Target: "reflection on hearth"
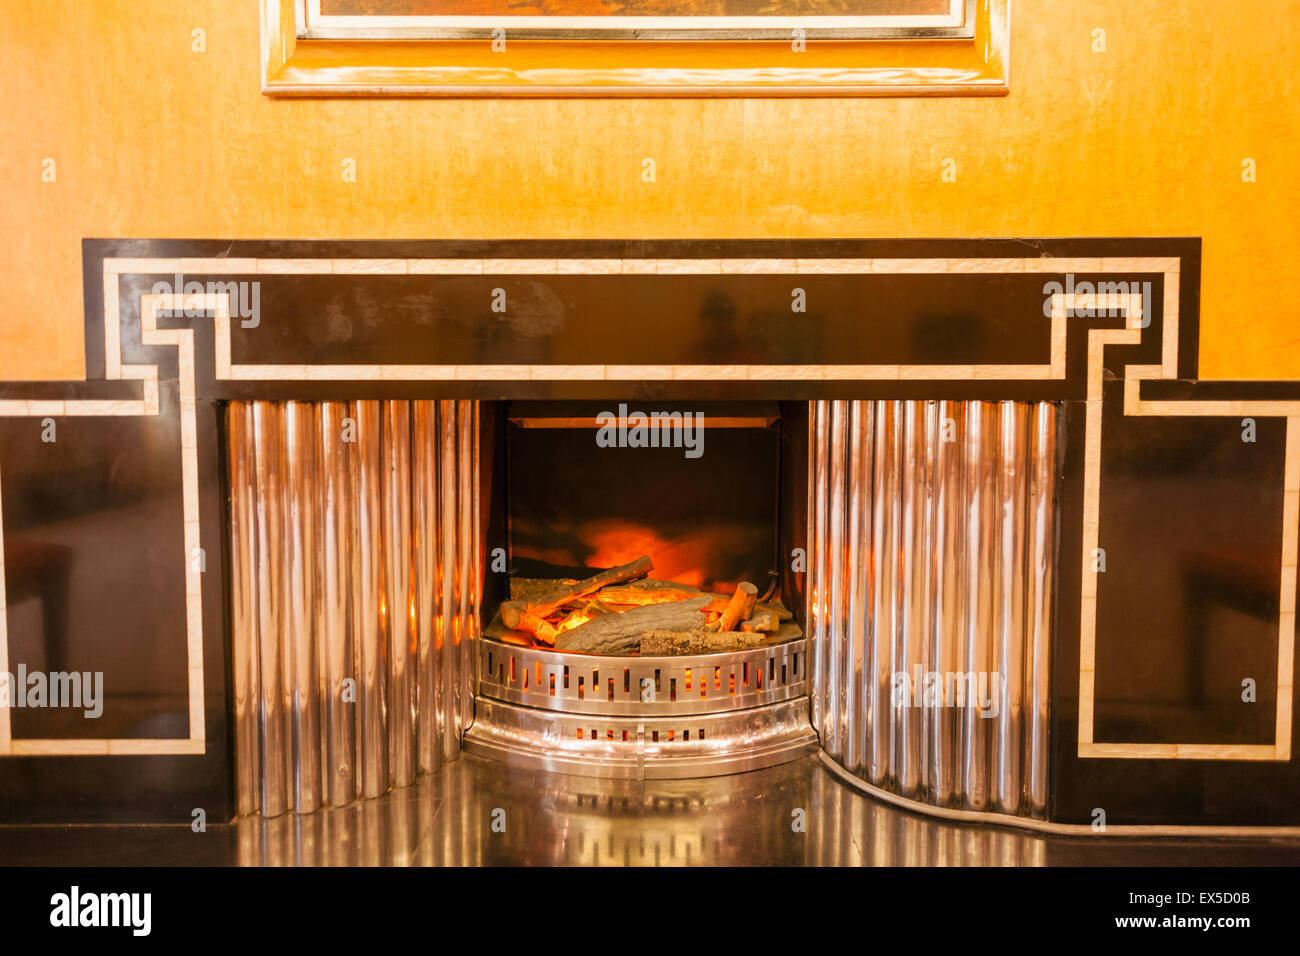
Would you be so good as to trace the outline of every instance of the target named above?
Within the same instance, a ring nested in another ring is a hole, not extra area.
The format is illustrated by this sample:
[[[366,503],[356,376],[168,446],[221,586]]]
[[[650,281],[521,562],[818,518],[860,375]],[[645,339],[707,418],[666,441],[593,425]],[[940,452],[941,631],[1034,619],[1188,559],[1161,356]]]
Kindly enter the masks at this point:
[[[671,781],[611,780],[527,771],[470,755],[407,789],[345,807],[270,819],[254,817],[238,820],[239,862],[246,865],[574,865],[611,866],[784,864],[851,865],[1044,865],[1045,838],[1028,832],[950,824],[899,811],[847,788],[812,757],[757,772],[702,779]]]

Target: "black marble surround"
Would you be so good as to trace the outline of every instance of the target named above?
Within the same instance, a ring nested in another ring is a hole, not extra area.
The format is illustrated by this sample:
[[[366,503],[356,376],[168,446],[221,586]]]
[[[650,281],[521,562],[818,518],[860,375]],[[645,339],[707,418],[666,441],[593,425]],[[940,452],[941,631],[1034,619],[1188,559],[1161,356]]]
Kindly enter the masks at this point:
[[[232,816],[225,492],[220,440],[222,404],[231,399],[420,398],[662,400],[865,398],[1054,400],[1064,403],[1059,565],[1053,658],[1050,820],[1087,824],[1098,807],[1115,824],[1300,824],[1300,767],[1288,742],[1285,759],[1261,759],[1260,752],[1279,746],[1275,716],[1284,710],[1294,739],[1294,673],[1278,674],[1281,621],[1289,619],[1277,586],[1285,560],[1287,419],[1300,416],[1300,382],[1200,383],[1197,374],[1200,244],[1198,239],[1066,239],[1058,240],[538,241],[309,241],[85,240],[86,382],[0,384],[0,494],[11,671],[21,656],[104,673],[109,690],[104,716],[89,730],[54,711],[10,711],[13,739],[188,739],[185,542],[182,534],[184,381],[177,346],[142,344],[141,297],[176,273],[141,264],[116,271],[121,360],[106,354],[105,260],[231,260],[184,271],[187,280],[261,283],[258,327],[230,323],[230,363],[259,378],[222,377],[213,315],[158,319],[158,329],[193,329],[195,472],[201,545],[207,557],[201,596],[204,733],[194,754],[0,755],[0,821],[189,821],[196,807],[215,820]],[[993,366],[1049,366],[1053,355],[1052,323],[1044,316],[1044,283],[1068,279],[1045,259],[1074,260],[1074,281],[1151,282],[1150,323],[1132,342],[1105,345],[1093,396],[1101,415],[1096,524],[1108,566],[1097,583],[1093,743],[1168,747],[1169,754],[1079,755],[1082,578],[1085,540],[1090,331],[1125,328],[1123,315],[1069,319],[1060,377],[999,376]],[[248,260],[599,260],[609,262],[792,260],[791,271],[634,274],[557,274],[263,273]],[[116,366],[158,366],[157,415],[118,415],[24,413],[13,402],[141,401],[142,383],[108,377]],[[721,379],[709,372],[608,381],[547,375],[558,366],[760,366],[765,378]],[[951,260],[945,271],[918,274],[892,263],[879,271],[809,274],[798,263],[843,260]],[[326,366],[439,366],[441,377],[318,379],[306,370]],[[929,366],[906,377],[811,377],[819,367]],[[1173,753],[1174,744],[1253,749],[1206,758]],[[1161,410],[1125,415],[1126,376],[1138,399]],[[1162,365],[1163,378],[1135,383],[1127,367]],[[1177,298],[1177,341],[1166,351],[1164,322]],[[498,366],[534,367],[531,378],[495,377]],[[58,424],[57,442],[39,441],[47,416]],[[1256,702],[1239,700],[1244,677],[1256,681]],[[805,290],[807,312],[791,313],[795,287]],[[1256,420],[1255,442],[1241,441],[1245,416]],[[1159,258],[1176,270],[1120,263]],[[491,309],[497,289],[505,290],[506,313]]]

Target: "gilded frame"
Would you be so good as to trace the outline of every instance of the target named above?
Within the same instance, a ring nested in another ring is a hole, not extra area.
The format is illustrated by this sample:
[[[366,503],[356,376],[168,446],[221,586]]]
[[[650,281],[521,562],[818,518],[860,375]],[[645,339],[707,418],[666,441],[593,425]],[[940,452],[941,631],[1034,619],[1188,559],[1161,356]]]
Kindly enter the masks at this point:
[[[486,37],[423,36],[416,38],[303,35],[301,0],[261,0],[262,92],[272,96],[632,97],[1004,95],[1008,90],[1010,0],[969,0],[969,36],[875,35],[833,40],[804,32],[801,51],[789,31],[691,31],[692,36],[649,39],[643,30],[632,36],[595,38],[558,30],[539,39],[514,29],[506,31],[504,51]]]

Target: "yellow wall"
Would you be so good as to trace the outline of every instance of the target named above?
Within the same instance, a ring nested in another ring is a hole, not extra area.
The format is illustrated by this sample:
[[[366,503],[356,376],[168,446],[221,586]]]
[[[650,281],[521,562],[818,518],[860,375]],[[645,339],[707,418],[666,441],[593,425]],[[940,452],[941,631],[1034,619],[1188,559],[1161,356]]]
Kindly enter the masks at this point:
[[[0,10],[0,379],[82,377],[82,237],[687,237],[1202,236],[1204,243],[1201,373],[1208,378],[1300,378],[1300,189],[1300,115],[1294,69],[1300,61],[1300,4],[1292,0],[1017,0],[1012,11],[1011,95],[1005,98],[607,101],[271,100],[259,93],[257,0],[5,0]],[[339,170],[345,156],[357,159],[358,182],[344,184]],[[942,183],[939,168],[947,156],[958,162],[958,182]],[[191,53],[191,29],[206,29],[207,53]],[[1242,183],[1242,158],[1257,160],[1258,183]],[[640,181],[645,156],[657,160],[658,183]],[[1108,52],[1092,53],[1091,32],[1105,28]],[[57,162],[57,183],[40,182],[45,157]]]

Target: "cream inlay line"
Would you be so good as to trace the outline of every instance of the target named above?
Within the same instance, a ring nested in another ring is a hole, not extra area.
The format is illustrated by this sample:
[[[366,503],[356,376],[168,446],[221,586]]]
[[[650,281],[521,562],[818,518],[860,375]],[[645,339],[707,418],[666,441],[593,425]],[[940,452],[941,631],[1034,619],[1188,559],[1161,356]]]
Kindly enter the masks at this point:
[[[195,362],[192,329],[157,329],[157,314],[160,309],[176,311],[200,309],[214,312],[219,322],[224,315],[228,327],[229,306],[227,294],[182,295],[178,294],[146,294],[141,297],[142,345],[171,345],[177,348],[179,377],[186,602],[190,741],[201,748],[205,739],[205,717],[203,701],[202,614],[202,573],[193,570],[193,561],[201,546],[198,499],[198,481]]]

